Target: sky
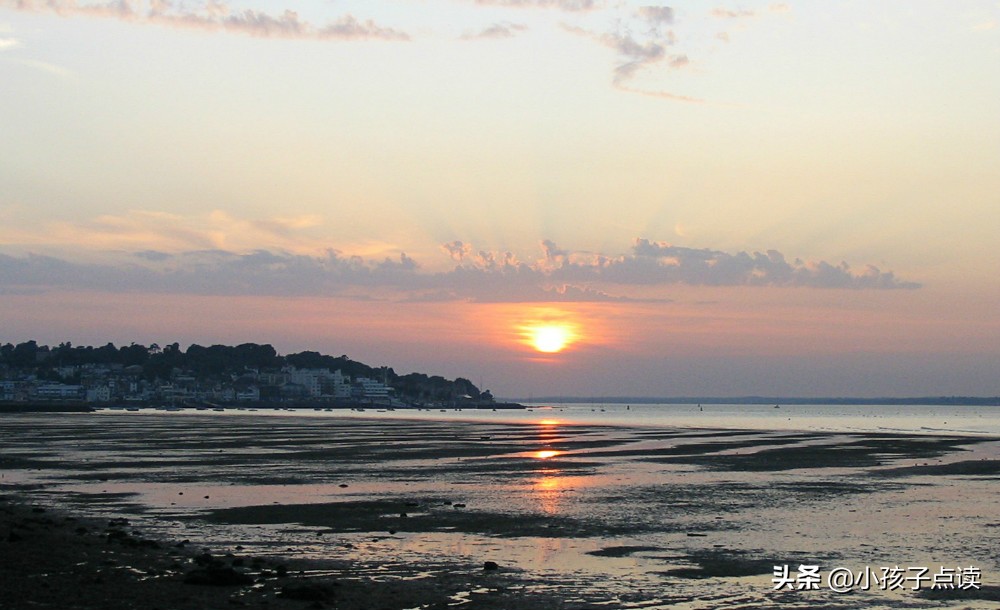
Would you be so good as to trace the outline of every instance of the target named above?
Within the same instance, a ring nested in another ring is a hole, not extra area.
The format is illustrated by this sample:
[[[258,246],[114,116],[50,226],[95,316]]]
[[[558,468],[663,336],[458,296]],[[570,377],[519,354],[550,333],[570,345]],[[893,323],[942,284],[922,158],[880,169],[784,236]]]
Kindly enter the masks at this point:
[[[633,2],[625,0],[112,0],[0,0],[0,342],[209,344],[270,343],[281,353],[313,350],[412,372],[466,377],[500,396],[845,396],[1000,395],[1000,112],[1000,1]]]

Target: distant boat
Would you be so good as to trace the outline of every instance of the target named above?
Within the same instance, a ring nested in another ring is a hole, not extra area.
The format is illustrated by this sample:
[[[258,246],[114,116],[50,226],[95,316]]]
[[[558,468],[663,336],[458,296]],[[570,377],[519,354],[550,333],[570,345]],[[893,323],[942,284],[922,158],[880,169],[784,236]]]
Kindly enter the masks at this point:
[[[775,404],[774,407],[776,409],[780,408],[781,407],[777,404]]]

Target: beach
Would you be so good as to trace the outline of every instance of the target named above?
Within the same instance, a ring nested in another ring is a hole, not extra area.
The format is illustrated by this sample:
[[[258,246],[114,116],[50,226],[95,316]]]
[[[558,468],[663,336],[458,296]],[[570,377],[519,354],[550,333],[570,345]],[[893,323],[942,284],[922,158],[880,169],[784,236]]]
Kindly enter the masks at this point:
[[[1000,514],[994,504],[1000,477],[1000,440],[983,434],[671,426],[569,421],[539,410],[534,421],[467,421],[459,416],[408,418],[403,414],[343,416],[177,413],[16,414],[0,418],[0,494],[3,498],[3,608],[262,607],[403,608],[795,608],[996,608],[1000,562]],[[896,567],[904,573],[903,585],[832,590],[826,579],[838,568],[856,575]],[[801,566],[817,566],[822,578],[815,589],[794,578]],[[954,587],[932,588],[916,569],[927,568],[927,578],[955,573]],[[792,586],[777,587],[782,565],[787,567]]]

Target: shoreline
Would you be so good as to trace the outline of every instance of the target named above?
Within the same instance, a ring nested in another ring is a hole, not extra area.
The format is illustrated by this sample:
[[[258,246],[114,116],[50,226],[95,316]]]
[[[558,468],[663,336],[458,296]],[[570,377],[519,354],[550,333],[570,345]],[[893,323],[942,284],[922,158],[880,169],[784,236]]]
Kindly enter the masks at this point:
[[[196,412],[219,411],[238,411],[242,412],[265,411],[351,411],[382,410],[403,412],[469,410],[477,411],[516,410],[524,410],[530,407],[514,402],[499,402],[487,404],[477,404],[438,406],[405,406],[382,404],[371,402],[299,402],[195,403],[176,405],[160,405],[149,403],[126,404],[120,403],[105,403],[74,401],[26,401],[24,402],[0,402],[0,415],[7,413],[90,413],[101,410],[122,411]]]

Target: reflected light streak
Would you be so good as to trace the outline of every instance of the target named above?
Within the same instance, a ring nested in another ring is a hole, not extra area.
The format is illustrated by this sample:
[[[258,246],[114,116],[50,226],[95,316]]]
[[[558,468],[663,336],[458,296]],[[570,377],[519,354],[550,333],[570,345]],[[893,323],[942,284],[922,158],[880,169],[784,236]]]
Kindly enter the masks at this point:
[[[541,450],[534,453],[533,457],[544,460],[560,455],[562,452],[554,450]]]
[[[541,509],[545,514],[555,514],[559,512],[561,501],[561,496],[563,489],[563,479],[559,476],[557,470],[546,470],[542,472],[542,478],[536,479],[533,483],[532,487]]]

